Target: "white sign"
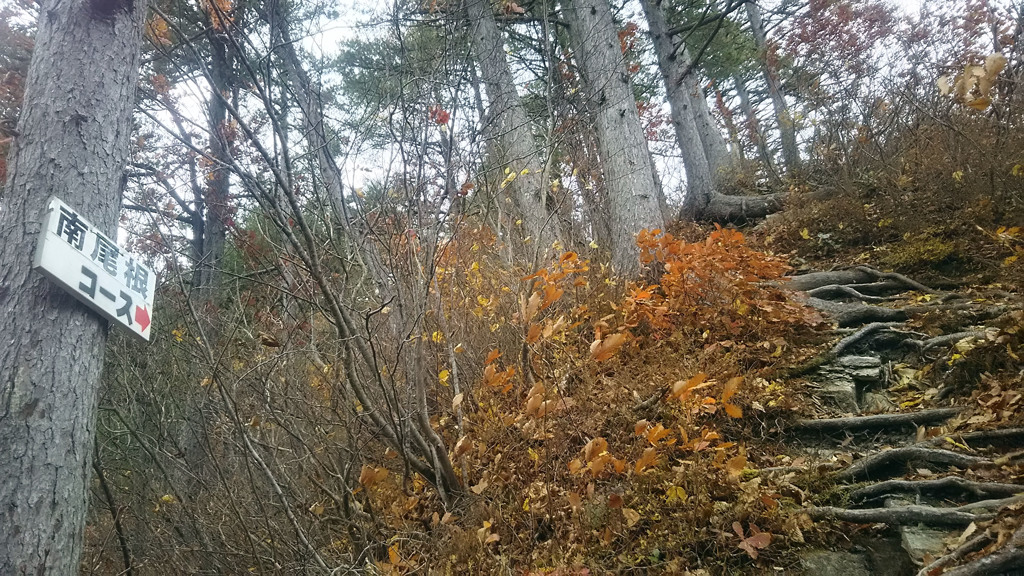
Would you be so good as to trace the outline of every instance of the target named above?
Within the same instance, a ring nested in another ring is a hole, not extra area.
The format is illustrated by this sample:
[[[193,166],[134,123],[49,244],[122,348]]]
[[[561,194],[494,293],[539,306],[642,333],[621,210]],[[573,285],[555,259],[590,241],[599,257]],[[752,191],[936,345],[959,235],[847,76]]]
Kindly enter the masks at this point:
[[[134,255],[124,251],[71,208],[55,197],[51,197],[43,228],[37,247],[33,266],[82,302],[113,322],[119,323],[141,338],[148,341],[150,336],[151,314],[156,283],[155,274]]]

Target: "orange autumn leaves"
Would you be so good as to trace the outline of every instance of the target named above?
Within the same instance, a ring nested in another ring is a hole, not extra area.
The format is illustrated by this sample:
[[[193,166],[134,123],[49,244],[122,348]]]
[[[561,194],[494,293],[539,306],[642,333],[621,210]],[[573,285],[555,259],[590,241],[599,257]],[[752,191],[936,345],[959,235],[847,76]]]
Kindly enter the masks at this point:
[[[727,415],[733,418],[741,418],[743,414],[742,409],[731,402],[743,381],[743,377],[735,377],[728,380],[725,384],[720,403],[714,397],[706,396],[695,410],[702,410],[711,413],[716,411],[715,404],[720,405]],[[680,380],[672,385],[669,395],[669,399],[678,399],[685,404],[694,392],[713,385],[714,381],[708,381],[706,374],[700,373],[687,380]]]
[[[717,432],[703,430],[699,436],[691,439],[683,427],[679,427],[679,438],[673,437],[673,431],[660,423],[652,423],[644,419],[636,422],[633,429],[634,436],[643,438],[649,445],[630,469],[638,475],[657,465],[659,458],[659,449],[675,446],[682,439],[679,449],[692,452],[699,452],[711,447],[713,442],[721,440]],[[582,458],[576,458],[567,465],[573,474],[590,472],[595,478],[606,473],[623,474],[627,468],[627,462],[614,456],[610,451],[608,441],[601,436],[590,440],[582,449]],[[720,402],[710,395],[691,403],[697,411],[712,414],[717,410],[716,405],[720,405],[730,418],[742,418],[742,409],[731,402],[743,381],[743,377],[734,377],[725,383]],[[677,382],[669,391],[666,400],[679,400],[686,404],[695,391],[712,386],[716,382],[708,380],[706,374],[700,373],[687,380]],[[734,447],[731,442],[720,446],[714,463],[723,469],[732,477],[738,476],[747,465],[746,457],[742,453],[726,460],[724,448]]]

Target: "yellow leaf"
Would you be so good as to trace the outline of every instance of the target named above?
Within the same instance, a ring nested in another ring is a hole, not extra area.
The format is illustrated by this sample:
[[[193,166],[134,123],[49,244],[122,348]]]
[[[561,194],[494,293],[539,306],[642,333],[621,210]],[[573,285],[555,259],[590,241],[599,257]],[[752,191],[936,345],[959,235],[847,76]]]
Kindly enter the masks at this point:
[[[176,499],[173,495],[169,494],[165,494],[160,498],[161,502],[168,503],[173,503],[177,500]]]
[[[645,434],[646,430],[649,425],[649,423],[645,418],[636,422],[634,426],[634,435],[639,436]]]
[[[388,548],[388,554],[390,563],[394,566],[400,565],[401,561],[401,557],[399,553],[399,543],[396,542]]]
[[[801,239],[802,238],[806,240],[809,240],[810,238],[809,230],[807,228],[803,228],[800,232]]]
[[[675,383],[672,388],[671,397],[679,399],[684,402],[692,392],[703,387],[706,387],[710,384],[705,382],[707,375],[703,373],[699,373],[685,381],[680,380]]]
[[[436,343],[440,343],[444,341],[444,336],[442,332],[438,331],[434,331],[431,336],[431,340]]]
[[[382,468],[377,468],[367,465],[363,465],[358,481],[362,485],[366,487],[370,487],[384,479],[388,473],[386,469]]]
[[[470,488],[474,493],[478,495],[482,494],[485,489],[490,485],[486,478],[483,478],[479,483],[475,485]]]
[[[456,457],[461,456],[466,453],[473,449],[473,441],[469,439],[468,435],[467,435],[460,438],[457,442],[454,448],[454,452]]]
[[[450,376],[450,372],[447,368],[438,373],[438,377],[440,382],[447,385]]]
[[[987,109],[992,102],[991,98],[986,96],[982,96],[977,98],[972,99],[966,102],[966,105],[974,109],[979,111],[983,111]]]
[[[670,486],[666,491],[665,497],[667,502],[670,503],[677,501],[677,500],[681,502],[686,500],[688,496],[687,492],[682,487],[676,486]]]
[[[318,517],[324,513],[325,508],[323,504],[319,502],[316,502],[309,507],[309,511]]]

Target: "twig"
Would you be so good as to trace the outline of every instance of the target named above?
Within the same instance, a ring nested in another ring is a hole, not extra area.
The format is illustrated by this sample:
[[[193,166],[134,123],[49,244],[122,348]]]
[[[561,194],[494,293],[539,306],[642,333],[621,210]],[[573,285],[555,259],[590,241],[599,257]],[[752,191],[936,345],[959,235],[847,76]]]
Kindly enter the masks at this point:
[[[124,570],[123,575],[130,576],[134,574],[130,551],[121,520],[121,516],[120,511],[115,502],[114,497],[104,474],[100,460],[99,449],[98,444],[94,444],[94,454],[92,466],[97,475],[101,489],[107,502],[107,506],[112,518],[115,532],[121,552],[124,565]]]

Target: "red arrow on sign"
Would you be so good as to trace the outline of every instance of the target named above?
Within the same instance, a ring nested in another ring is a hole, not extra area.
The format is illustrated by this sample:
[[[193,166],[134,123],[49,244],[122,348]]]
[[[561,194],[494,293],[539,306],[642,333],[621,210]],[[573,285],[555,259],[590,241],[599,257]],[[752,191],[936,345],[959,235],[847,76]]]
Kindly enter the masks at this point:
[[[150,317],[147,308],[136,306],[135,315],[135,321],[140,324],[140,331],[144,333],[150,324]]]

